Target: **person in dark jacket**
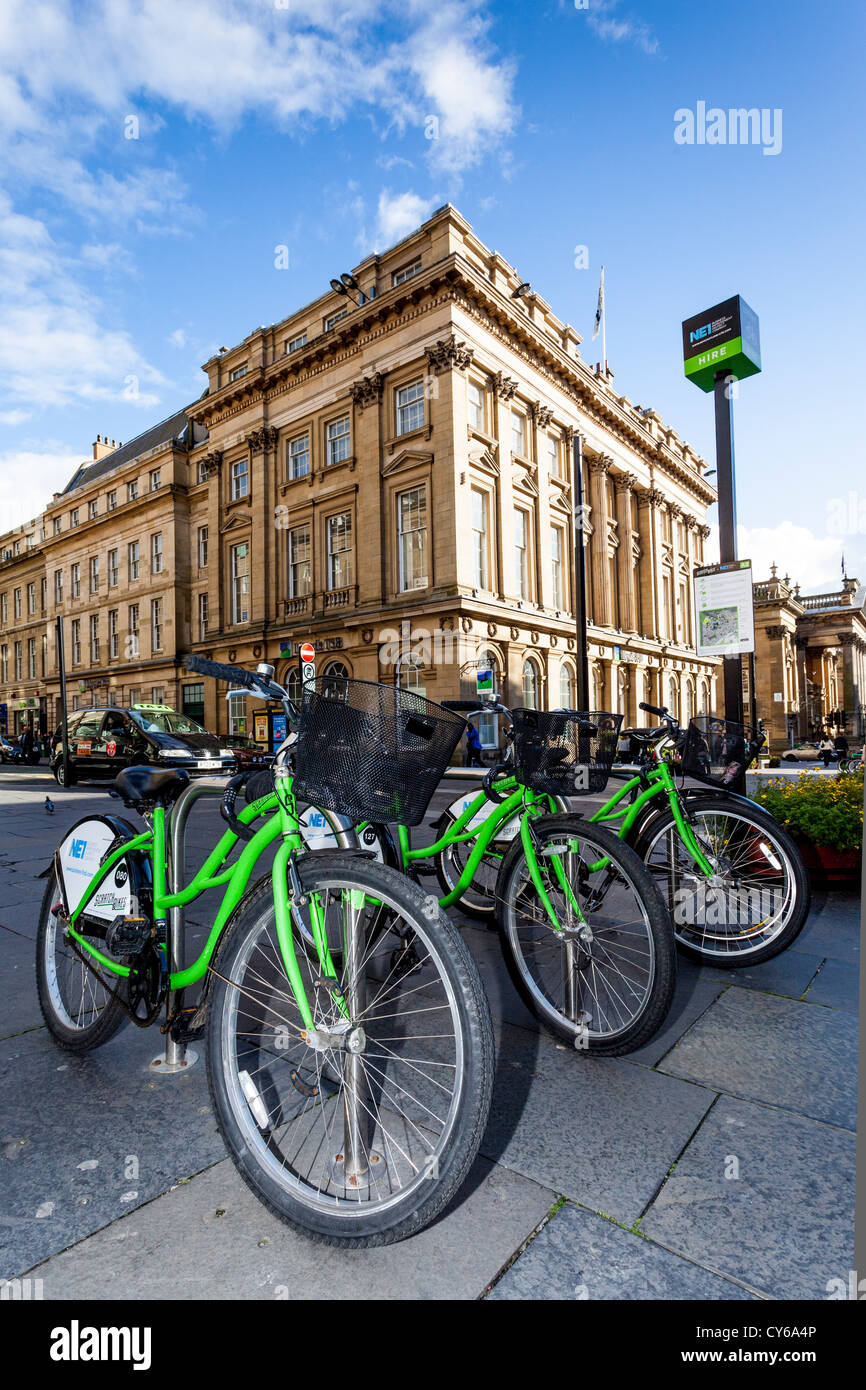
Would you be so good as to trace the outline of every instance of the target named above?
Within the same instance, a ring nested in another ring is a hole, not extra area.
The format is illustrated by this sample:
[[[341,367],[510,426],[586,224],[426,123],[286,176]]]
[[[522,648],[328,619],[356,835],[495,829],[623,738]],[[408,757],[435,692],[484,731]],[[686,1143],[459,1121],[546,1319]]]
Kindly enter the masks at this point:
[[[484,765],[481,755],[482,746],[478,731],[474,724],[470,722],[468,725],[466,734],[467,750],[467,767],[483,767]]]
[[[839,732],[834,739],[834,746],[840,758],[849,756],[849,743],[843,732]]]

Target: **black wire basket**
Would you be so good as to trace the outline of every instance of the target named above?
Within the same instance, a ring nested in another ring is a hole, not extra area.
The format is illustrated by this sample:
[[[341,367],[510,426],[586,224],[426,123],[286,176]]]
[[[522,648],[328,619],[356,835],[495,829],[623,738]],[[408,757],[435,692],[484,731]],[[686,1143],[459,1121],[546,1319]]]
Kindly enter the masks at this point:
[[[297,798],[350,817],[354,821],[394,821],[410,827],[420,823],[467,724],[461,716],[408,690],[337,676],[321,676],[305,689],[300,710],[299,737],[294,753],[294,792]]]
[[[623,715],[606,712],[548,711],[521,708],[512,712],[516,779],[537,792],[570,797],[598,793],[605,789],[616,752]]]
[[[756,758],[764,741],[763,736],[754,727],[711,715],[693,717],[689,723],[681,755],[680,770],[686,775],[715,786],[725,786],[736,780]]]

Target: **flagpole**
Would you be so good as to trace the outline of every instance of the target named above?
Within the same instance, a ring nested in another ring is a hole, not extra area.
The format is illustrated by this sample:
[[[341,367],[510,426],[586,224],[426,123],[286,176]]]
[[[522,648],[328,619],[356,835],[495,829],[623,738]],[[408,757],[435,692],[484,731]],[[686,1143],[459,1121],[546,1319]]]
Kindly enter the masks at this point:
[[[602,264],[601,271],[602,295],[602,321],[603,359],[602,357],[604,375],[606,380],[607,374],[606,337],[606,297],[604,293],[604,267]]]

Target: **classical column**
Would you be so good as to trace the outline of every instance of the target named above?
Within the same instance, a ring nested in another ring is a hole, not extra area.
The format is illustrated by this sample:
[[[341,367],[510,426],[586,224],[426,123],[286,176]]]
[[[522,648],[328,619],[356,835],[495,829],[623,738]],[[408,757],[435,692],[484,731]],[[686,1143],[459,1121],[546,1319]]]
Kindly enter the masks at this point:
[[[613,619],[608,566],[608,527],[609,515],[607,489],[607,480],[612,460],[606,456],[588,459],[592,511],[593,531],[591,542],[591,564],[593,580],[593,616],[596,626],[611,628]]]
[[[619,619],[621,628],[627,632],[636,632],[635,570],[633,559],[632,493],[637,480],[633,473],[614,474],[614,484],[616,492],[617,526],[619,543],[617,562],[619,597]]]
[[[642,556],[638,577],[641,587],[641,605],[643,626],[647,636],[658,638],[661,634],[660,612],[661,608],[661,562],[660,505],[663,501],[663,494],[655,488],[637,489]]]
[[[842,649],[841,657],[842,673],[841,688],[838,692],[838,706],[846,712],[846,724],[856,729],[858,690],[854,667],[856,647],[860,639],[852,632],[838,633],[838,641]]]

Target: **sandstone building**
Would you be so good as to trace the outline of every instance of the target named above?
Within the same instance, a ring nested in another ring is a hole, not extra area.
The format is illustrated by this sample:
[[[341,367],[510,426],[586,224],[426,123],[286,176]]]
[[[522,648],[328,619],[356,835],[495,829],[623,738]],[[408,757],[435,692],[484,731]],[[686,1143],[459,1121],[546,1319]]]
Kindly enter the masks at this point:
[[[7,705],[10,730],[33,716],[49,730],[57,719],[59,687],[54,638],[55,618],[62,615],[71,704],[161,700],[187,710],[220,732],[242,725],[242,706],[183,670],[182,653],[193,650],[242,665],[271,660],[281,679],[293,671],[292,644],[314,641],[320,669],[344,670],[357,678],[408,683],[437,700],[470,692],[478,662],[493,662],[506,703],[554,707],[575,702],[572,548],[577,534],[585,545],[593,703],[639,721],[639,700],[666,704],[684,718],[713,706],[717,664],[697,658],[693,646],[692,569],[703,561],[707,507],[716,499],[703,462],[658,415],[616,393],[612,374],[580,357],[580,337],[537,295],[519,289],[523,277],[483,245],[455,208],[447,205],[393,249],[367,258],[317,300],[206,362],[207,388],[197,401],[124,446],[102,442],[35,522],[0,539],[0,701]],[[577,516],[572,462],[575,431],[583,438],[583,511]]]

